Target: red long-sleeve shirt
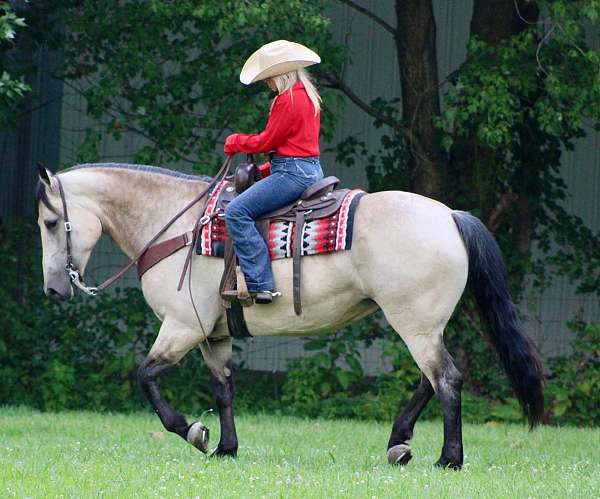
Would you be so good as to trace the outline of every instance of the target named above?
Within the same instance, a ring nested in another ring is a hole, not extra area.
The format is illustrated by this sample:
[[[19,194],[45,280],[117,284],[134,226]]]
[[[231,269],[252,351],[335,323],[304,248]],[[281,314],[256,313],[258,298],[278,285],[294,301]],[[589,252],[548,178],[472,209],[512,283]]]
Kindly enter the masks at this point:
[[[302,83],[297,81],[291,89],[277,96],[271,110],[265,130],[257,134],[235,134],[235,146],[241,153],[265,153],[274,150],[277,155],[302,157],[319,156],[320,113],[315,114],[315,109]]]

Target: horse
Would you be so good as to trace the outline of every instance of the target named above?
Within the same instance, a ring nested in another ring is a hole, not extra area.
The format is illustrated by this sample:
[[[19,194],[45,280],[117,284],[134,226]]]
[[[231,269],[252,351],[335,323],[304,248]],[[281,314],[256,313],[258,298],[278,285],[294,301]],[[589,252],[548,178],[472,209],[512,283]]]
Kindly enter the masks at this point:
[[[420,384],[406,408],[395,418],[387,446],[387,458],[390,464],[405,465],[412,457],[410,443],[417,419],[434,393],[439,398],[443,414],[443,445],[437,466],[459,469],[463,463],[461,411],[462,376],[443,343],[443,331],[469,281],[492,343],[502,362],[509,381],[532,428],[541,420],[543,412],[543,373],[539,355],[523,327],[510,294],[502,254],[491,233],[479,219],[466,212],[454,210],[435,200],[409,192],[385,191],[365,194],[355,211],[352,249],[303,258],[303,313],[297,317],[292,306],[292,259],[274,260],[272,264],[276,285],[283,295],[270,304],[245,308],[245,321],[252,336],[298,336],[321,335],[333,332],[380,309],[389,323],[406,344],[421,373]],[[132,259],[172,216],[210,182],[210,177],[190,175],[154,166],[98,163],[77,165],[55,174],[40,167],[36,198],[41,239],[44,291],[49,298],[68,300],[75,294],[65,266],[67,255],[83,275],[92,252],[103,232],[109,235],[125,254]],[[176,292],[186,253],[180,250],[147,271],[141,278],[141,289],[148,304],[161,322],[157,338],[137,372],[138,384],[164,426],[204,453],[208,450],[208,428],[200,421],[190,423],[162,397],[158,382],[159,375],[179,361],[189,351],[198,346],[209,369],[221,427],[220,439],[212,456],[237,456],[238,444],[233,411],[234,387],[232,361],[232,343],[219,293],[223,259],[194,255],[189,273],[188,292]],[[160,238],[165,239],[190,230],[202,214],[197,204],[181,216]],[[63,227],[68,206],[68,227]]]

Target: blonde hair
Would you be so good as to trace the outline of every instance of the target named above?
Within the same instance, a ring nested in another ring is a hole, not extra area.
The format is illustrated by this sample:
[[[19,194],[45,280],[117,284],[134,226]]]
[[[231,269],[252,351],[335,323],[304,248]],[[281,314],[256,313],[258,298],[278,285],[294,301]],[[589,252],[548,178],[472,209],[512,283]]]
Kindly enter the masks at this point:
[[[290,96],[293,103],[293,98],[292,87],[298,80],[303,84],[308,95],[315,109],[315,116],[321,109],[321,104],[322,100],[308,72],[303,68],[274,76],[270,79],[274,84],[279,94],[280,94],[290,89]]]

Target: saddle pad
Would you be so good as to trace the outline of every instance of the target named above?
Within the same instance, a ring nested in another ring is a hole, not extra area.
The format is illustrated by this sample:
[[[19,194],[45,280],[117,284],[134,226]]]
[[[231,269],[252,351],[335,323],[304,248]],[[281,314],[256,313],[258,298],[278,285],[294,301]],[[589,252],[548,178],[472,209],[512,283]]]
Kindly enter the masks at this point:
[[[309,255],[351,249],[354,217],[360,198],[366,193],[360,189],[355,189],[348,192],[338,210],[330,216],[305,222],[302,232],[302,255]],[[296,232],[295,222],[279,220],[270,220],[268,236],[268,245],[271,260],[293,257],[293,245]],[[226,223],[223,217],[216,217],[202,228],[196,252],[205,256],[223,257],[225,242],[227,235]],[[219,186],[210,197],[204,214],[209,215],[213,213],[217,205],[217,201],[222,186]]]

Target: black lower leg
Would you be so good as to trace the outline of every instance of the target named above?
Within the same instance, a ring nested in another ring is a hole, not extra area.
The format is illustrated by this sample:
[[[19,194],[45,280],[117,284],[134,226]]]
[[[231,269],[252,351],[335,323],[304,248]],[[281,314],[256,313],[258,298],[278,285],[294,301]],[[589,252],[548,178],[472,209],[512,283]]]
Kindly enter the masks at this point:
[[[216,449],[213,453],[213,456],[235,456],[237,453],[238,444],[233,411],[234,383],[232,370],[226,366],[225,373],[212,374],[212,385],[217,407],[219,412],[220,426],[221,430],[219,443]]]
[[[441,456],[436,465],[443,467],[449,467],[455,469],[461,469],[463,462],[462,427],[461,416],[461,390],[463,381],[461,373],[455,367],[449,354],[445,352],[443,368],[441,376],[437,379],[437,394],[440,400],[443,412],[444,426],[444,442]]]
[[[428,379],[423,374],[420,383],[412,398],[401,414],[396,418],[388,444],[388,449],[396,445],[403,444],[408,444],[413,435],[414,426],[419,416],[433,395],[434,391]]]
[[[151,404],[154,410],[163,424],[166,430],[177,434],[183,438],[186,439],[189,428],[188,424],[183,416],[172,408],[161,396],[157,376],[172,365],[156,360],[146,359],[139,367],[137,373],[138,380],[142,391]]]

